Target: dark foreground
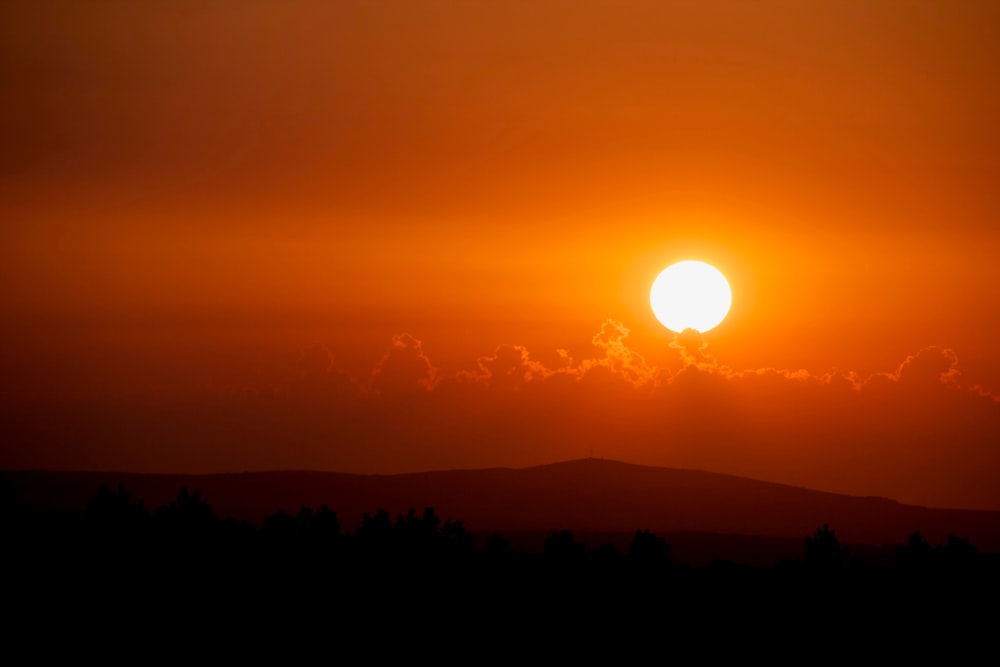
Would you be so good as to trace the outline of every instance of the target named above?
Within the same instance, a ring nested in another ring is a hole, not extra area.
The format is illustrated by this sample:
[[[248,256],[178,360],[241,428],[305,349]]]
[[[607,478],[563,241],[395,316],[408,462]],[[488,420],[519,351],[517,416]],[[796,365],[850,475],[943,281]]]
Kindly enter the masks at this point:
[[[672,564],[670,545],[652,532],[638,528],[626,552],[610,544],[588,548],[568,532],[553,531],[541,553],[517,552],[501,534],[476,542],[461,521],[443,521],[430,509],[393,517],[383,510],[366,515],[356,532],[342,530],[336,513],[325,507],[268,515],[261,525],[217,517],[201,495],[183,490],[174,502],[150,512],[126,491],[101,487],[81,517],[60,516],[3,508],[3,586],[8,641],[40,636],[77,637],[78,646],[117,646],[140,637],[154,637],[164,651],[194,641],[231,642],[245,650],[262,642],[344,645],[365,641],[372,652],[415,650],[450,642],[515,650],[538,643],[586,651],[586,646],[620,642],[688,645],[697,639],[703,657],[744,644],[759,648],[796,645],[807,637],[843,646],[874,643],[886,650],[914,649],[932,642],[960,651],[989,641],[995,631],[1000,595],[1000,559],[956,535],[933,547],[917,534],[898,547],[892,565],[868,563],[841,546],[832,528],[822,527],[803,539],[802,557],[759,568],[720,562],[702,568]]]

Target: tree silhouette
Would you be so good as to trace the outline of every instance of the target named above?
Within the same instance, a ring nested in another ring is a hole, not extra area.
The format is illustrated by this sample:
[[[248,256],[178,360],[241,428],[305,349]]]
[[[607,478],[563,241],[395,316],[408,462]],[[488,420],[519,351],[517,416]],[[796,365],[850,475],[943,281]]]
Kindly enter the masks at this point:
[[[805,552],[804,561],[808,566],[822,570],[834,570],[841,567],[848,555],[848,549],[841,547],[834,530],[829,529],[829,525],[825,524],[810,536],[806,536]]]
[[[119,483],[117,493],[102,484],[98,487],[94,496],[89,499],[85,517],[92,528],[101,533],[108,538],[112,533],[121,536],[133,534],[144,526],[149,517],[142,500],[132,500],[132,494],[124,489],[123,483]]]
[[[117,493],[102,485],[98,487],[94,496],[89,499],[84,519],[85,539],[89,546],[87,558],[95,572],[99,571],[106,575],[112,571],[124,572],[134,570],[138,565],[138,558],[150,536],[150,525],[149,516],[142,501],[133,499],[131,493],[125,490],[123,484],[119,483]]]
[[[167,506],[159,508],[155,514],[165,520],[194,525],[209,525],[214,523],[217,519],[207,499],[202,497],[200,490],[196,489],[193,493],[189,492],[187,487],[183,485],[175,501],[171,501]]]
[[[401,549],[413,554],[429,555],[435,551],[438,544],[438,537],[437,530],[441,520],[435,513],[433,508],[427,506],[422,515],[418,516],[414,507],[410,508],[406,516],[398,515],[394,530],[395,542]]]
[[[486,555],[490,558],[495,559],[505,559],[510,557],[511,553],[511,542],[498,533],[495,533],[488,538],[484,547]]]
[[[384,557],[389,555],[392,546],[393,536],[393,528],[390,515],[385,509],[379,508],[373,516],[365,511],[361,524],[356,532],[354,541],[359,551],[368,556],[375,556]]]
[[[566,563],[583,561],[586,555],[586,545],[581,542],[577,542],[574,538],[571,531],[565,530],[561,531],[555,531],[544,541],[544,551],[546,555],[556,561]]]
[[[912,571],[926,569],[932,564],[934,553],[926,539],[918,532],[914,532],[909,536],[906,546],[898,545],[895,554],[896,563],[899,568]]]
[[[185,485],[180,491],[176,499],[166,506],[158,508],[153,514],[153,526],[159,539],[163,540],[161,547],[168,550],[180,551],[220,541],[220,534],[218,528],[219,521],[210,505],[197,489],[191,494]]]
[[[615,544],[606,542],[599,545],[596,549],[592,550],[590,555],[593,562],[606,569],[617,569],[621,567],[624,556]]]
[[[671,546],[664,539],[647,530],[637,530],[629,546],[629,556],[637,563],[646,564],[669,565],[671,561]]]
[[[298,536],[298,529],[296,518],[285,513],[284,510],[280,509],[272,514],[265,516],[260,531],[261,536],[266,542],[286,545],[297,540]]]
[[[288,515],[282,509],[265,517],[261,529],[261,537],[269,543],[290,547],[305,548],[314,552],[327,552],[339,545],[342,539],[341,528],[336,512],[331,511],[325,503],[315,512],[310,508],[303,506],[295,516]]]
[[[303,516],[304,507],[297,518],[300,524],[304,525],[311,544],[322,550],[329,550],[337,547],[341,544],[343,537],[339,520],[336,512],[329,509],[328,505],[324,504],[314,513],[310,512],[307,516]]]
[[[466,557],[474,551],[474,544],[472,536],[465,527],[464,522],[460,520],[455,520],[447,519],[441,529],[441,537],[446,553],[453,557]]]
[[[969,570],[977,563],[977,550],[968,537],[964,538],[949,533],[946,544],[936,546],[935,553],[942,566],[948,570],[955,571]]]

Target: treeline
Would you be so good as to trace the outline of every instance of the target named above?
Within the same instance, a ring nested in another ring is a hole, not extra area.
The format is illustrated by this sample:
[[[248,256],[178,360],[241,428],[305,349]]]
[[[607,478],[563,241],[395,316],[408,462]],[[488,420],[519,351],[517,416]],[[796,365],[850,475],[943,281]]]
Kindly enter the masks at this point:
[[[267,515],[261,525],[217,516],[206,498],[185,488],[167,505],[150,510],[124,488],[99,487],[82,516],[62,517],[20,513],[8,506],[4,512],[5,570],[10,576],[8,589],[30,606],[58,599],[64,612],[85,614],[88,601],[110,600],[141,611],[180,603],[240,615],[298,614],[317,605],[346,624],[371,614],[385,622],[403,622],[425,613],[427,604],[444,605],[452,622],[461,623],[476,615],[492,617],[512,608],[540,623],[552,612],[567,618],[601,618],[607,623],[646,622],[651,617],[684,625],[701,615],[750,620],[758,617],[754,606],[767,599],[792,623],[803,608],[822,614],[846,604],[858,613],[926,614],[928,609],[963,611],[973,600],[1000,592],[1000,562],[997,555],[980,553],[969,540],[953,535],[944,543],[931,546],[918,532],[897,547],[894,566],[876,566],[852,555],[827,525],[804,537],[802,557],[763,569],[726,562],[695,568],[672,563],[670,543],[647,529],[636,530],[625,552],[610,543],[590,548],[568,531],[552,531],[541,553],[519,552],[499,533],[477,544],[463,521],[441,518],[430,508],[394,516],[381,509],[365,515],[356,531],[344,530],[335,511],[325,506]]]
[[[206,555],[234,550],[244,556],[255,550],[274,558],[309,559],[356,558],[366,562],[392,559],[454,562],[464,560],[504,561],[514,558],[538,558],[539,554],[517,553],[501,534],[494,534],[478,547],[462,520],[441,519],[430,506],[419,513],[415,508],[394,518],[384,508],[365,515],[355,532],[344,530],[336,512],[325,505],[315,509],[303,506],[295,515],[279,510],[265,518],[259,527],[245,520],[219,517],[202,493],[182,488],[174,501],[151,511],[120,484],[116,491],[102,485],[97,488],[81,517],[52,516],[39,512],[18,512],[12,505],[4,508],[6,532],[23,538],[11,541],[12,549],[32,552],[54,540],[93,554],[141,552],[146,559],[196,550]],[[564,565],[639,564],[648,568],[670,568],[672,547],[663,538],[646,529],[637,529],[625,553],[612,543],[589,547],[567,530],[554,530],[544,542],[543,558]],[[992,567],[1000,563],[1000,556],[980,553],[969,539],[952,534],[946,541],[932,546],[918,531],[895,549],[895,569],[907,572],[958,572]],[[802,558],[774,564],[776,569],[816,572],[856,571],[875,568],[840,544],[835,531],[826,524],[805,537]]]

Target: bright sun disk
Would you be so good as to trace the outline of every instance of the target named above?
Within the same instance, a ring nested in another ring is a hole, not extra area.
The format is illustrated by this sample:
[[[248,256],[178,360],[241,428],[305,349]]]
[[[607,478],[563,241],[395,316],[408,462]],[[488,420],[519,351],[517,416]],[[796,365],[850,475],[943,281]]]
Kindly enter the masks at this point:
[[[662,271],[655,280],[650,291],[650,302],[656,318],[667,328],[678,333],[690,328],[702,333],[712,329],[722,322],[730,310],[732,299],[731,289],[726,279],[718,269],[704,262],[689,260],[673,264]]]

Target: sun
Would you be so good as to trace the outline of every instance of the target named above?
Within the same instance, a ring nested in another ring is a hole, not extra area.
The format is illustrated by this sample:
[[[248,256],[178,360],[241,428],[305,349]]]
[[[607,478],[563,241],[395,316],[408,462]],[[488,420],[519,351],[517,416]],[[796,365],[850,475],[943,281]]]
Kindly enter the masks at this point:
[[[650,302],[656,318],[667,328],[677,333],[691,328],[703,334],[720,324],[729,312],[732,301],[732,292],[724,275],[715,267],[700,261],[689,260],[676,263],[663,270],[654,281],[650,293]]]

